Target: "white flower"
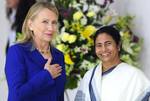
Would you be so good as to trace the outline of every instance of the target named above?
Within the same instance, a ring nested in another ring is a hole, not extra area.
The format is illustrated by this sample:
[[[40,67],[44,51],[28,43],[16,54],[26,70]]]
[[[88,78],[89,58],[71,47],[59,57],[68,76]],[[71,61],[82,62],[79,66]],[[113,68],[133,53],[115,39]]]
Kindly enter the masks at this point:
[[[81,24],[84,25],[88,24],[87,23],[87,20],[84,16],[81,20]]]
[[[68,38],[68,42],[70,43],[74,43],[76,40],[77,36],[75,35],[70,35]]]
[[[89,70],[91,68],[95,68],[93,67],[97,64],[95,63],[91,63],[91,62],[87,60],[83,60],[82,65],[81,63],[80,69],[83,69],[81,68]]]
[[[92,17],[96,15],[94,11],[89,11],[87,14],[88,17]]]
[[[96,0],[97,3],[101,5],[103,5],[105,0]]]
[[[62,32],[61,38],[63,42],[67,42],[67,41],[69,37],[69,33],[64,32],[63,34]]]
[[[113,17],[118,15],[115,10],[110,8],[111,9],[107,11],[105,15],[113,16]]]
[[[80,11],[77,12],[73,14],[73,19],[75,20],[79,20],[83,17],[83,13]]]

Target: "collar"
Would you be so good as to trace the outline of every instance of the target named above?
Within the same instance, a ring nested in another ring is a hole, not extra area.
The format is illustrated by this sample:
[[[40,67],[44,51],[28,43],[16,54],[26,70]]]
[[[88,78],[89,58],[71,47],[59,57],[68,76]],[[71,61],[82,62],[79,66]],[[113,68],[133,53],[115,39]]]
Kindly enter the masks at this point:
[[[34,46],[33,41],[30,41],[25,43],[19,44],[27,50],[31,52],[35,51],[36,49],[35,44]],[[50,44],[50,49],[52,49],[53,48]]]

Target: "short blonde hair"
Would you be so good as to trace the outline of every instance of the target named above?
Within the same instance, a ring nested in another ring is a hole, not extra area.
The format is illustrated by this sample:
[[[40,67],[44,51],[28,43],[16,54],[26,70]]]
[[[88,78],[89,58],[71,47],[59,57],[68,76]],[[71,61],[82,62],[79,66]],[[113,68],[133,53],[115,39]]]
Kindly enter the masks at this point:
[[[33,32],[29,29],[28,22],[29,18],[30,20],[34,20],[36,16],[37,16],[40,11],[46,8],[50,10],[56,14],[58,18],[59,14],[57,8],[52,4],[48,2],[38,2],[34,4],[29,10],[24,21],[22,28],[23,38],[20,40],[19,41],[20,43],[24,43],[32,40],[33,38]]]

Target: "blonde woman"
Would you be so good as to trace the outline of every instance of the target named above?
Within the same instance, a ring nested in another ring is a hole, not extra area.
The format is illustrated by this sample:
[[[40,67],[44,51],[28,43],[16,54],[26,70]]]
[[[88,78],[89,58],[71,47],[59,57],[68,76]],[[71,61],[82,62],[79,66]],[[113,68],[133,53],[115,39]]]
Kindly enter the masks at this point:
[[[9,90],[8,101],[63,101],[64,99],[64,87],[66,79],[65,70],[64,58],[63,54],[59,51],[52,45],[52,41],[54,38],[55,34],[57,30],[58,12],[55,6],[47,2],[38,2],[33,5],[30,9],[26,17],[23,25],[22,32],[24,35],[24,37],[21,41],[14,45],[9,48],[8,53],[6,59],[5,72]]]

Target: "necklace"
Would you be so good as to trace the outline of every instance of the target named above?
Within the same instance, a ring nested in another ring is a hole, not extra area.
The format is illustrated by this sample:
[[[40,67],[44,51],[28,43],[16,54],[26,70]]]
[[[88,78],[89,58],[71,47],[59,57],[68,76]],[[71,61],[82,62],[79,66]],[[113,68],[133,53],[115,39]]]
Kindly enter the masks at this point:
[[[40,53],[45,55],[50,53],[50,48],[47,50],[45,50],[37,48],[37,49]]]

